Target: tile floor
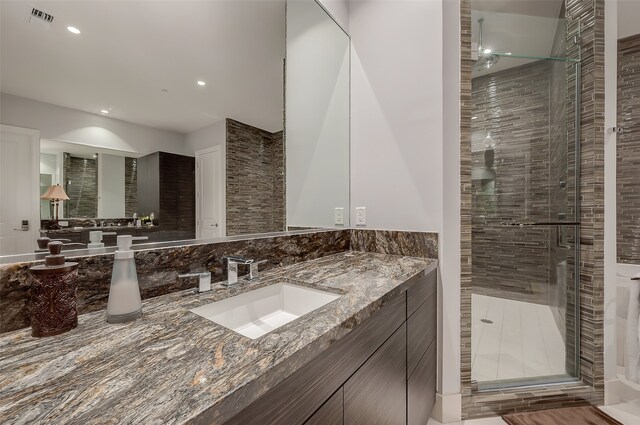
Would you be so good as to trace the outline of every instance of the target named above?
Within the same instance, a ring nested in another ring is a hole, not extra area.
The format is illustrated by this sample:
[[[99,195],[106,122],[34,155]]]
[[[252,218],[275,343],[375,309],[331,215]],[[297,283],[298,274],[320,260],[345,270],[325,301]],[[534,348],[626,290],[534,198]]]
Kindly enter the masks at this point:
[[[631,402],[610,406],[606,406],[600,407],[601,410],[620,422],[625,425],[636,425],[640,424],[640,400],[631,401]],[[507,423],[498,417],[489,418],[474,419],[456,423],[450,425],[504,425]],[[428,421],[428,425],[442,425],[441,423],[432,418]]]
[[[564,343],[549,306],[482,295],[472,294],[472,379],[479,383],[507,379],[519,379],[552,375],[565,375],[565,352]],[[486,323],[487,319],[493,323]]]

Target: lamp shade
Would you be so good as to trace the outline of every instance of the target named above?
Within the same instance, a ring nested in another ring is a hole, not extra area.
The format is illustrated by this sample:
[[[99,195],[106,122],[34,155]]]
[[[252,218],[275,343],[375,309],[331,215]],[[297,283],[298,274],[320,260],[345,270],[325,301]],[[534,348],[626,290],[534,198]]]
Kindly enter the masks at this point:
[[[40,199],[49,200],[57,200],[61,201],[71,199],[67,195],[62,187],[58,184],[49,187],[49,189],[42,195]]]

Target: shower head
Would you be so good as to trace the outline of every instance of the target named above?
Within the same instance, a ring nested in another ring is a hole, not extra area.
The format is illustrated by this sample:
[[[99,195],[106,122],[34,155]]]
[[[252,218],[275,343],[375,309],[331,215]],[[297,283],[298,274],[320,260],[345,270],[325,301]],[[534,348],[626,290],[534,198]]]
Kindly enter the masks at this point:
[[[478,70],[482,70],[490,68],[498,62],[500,58],[497,54],[481,54],[477,60],[474,65],[474,69]]]
[[[481,18],[478,21],[479,33],[478,58],[474,64],[473,68],[478,71],[488,69],[494,65],[499,61],[500,57],[496,54],[492,54],[490,49],[484,49],[483,30],[483,23],[485,19]]]

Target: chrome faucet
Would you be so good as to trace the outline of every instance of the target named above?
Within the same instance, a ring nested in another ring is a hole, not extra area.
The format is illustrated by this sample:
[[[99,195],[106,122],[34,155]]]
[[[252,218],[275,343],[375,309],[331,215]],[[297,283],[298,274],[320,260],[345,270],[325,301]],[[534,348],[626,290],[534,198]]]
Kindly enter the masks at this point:
[[[207,292],[211,290],[211,272],[196,272],[194,273],[187,273],[178,275],[179,278],[198,277],[199,279],[199,283],[198,288],[195,289],[196,292],[199,293]]]
[[[246,279],[250,281],[258,278],[258,266],[266,262],[266,260],[258,261],[241,257],[233,256],[225,256],[222,260],[227,260],[228,270],[228,281],[221,284],[228,287],[238,284],[238,265],[249,265],[249,275]]]
[[[247,278],[247,280],[251,281],[258,278],[259,276],[259,265],[267,262],[267,260],[263,260],[259,261],[255,261],[249,264],[249,274]]]

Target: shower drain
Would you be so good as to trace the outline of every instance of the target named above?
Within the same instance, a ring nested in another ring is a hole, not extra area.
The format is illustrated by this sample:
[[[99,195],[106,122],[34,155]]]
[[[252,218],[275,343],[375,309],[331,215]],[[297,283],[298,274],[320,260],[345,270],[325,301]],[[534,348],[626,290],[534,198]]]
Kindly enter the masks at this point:
[[[489,324],[493,324],[493,321],[492,321],[488,319],[481,319],[481,322]]]

